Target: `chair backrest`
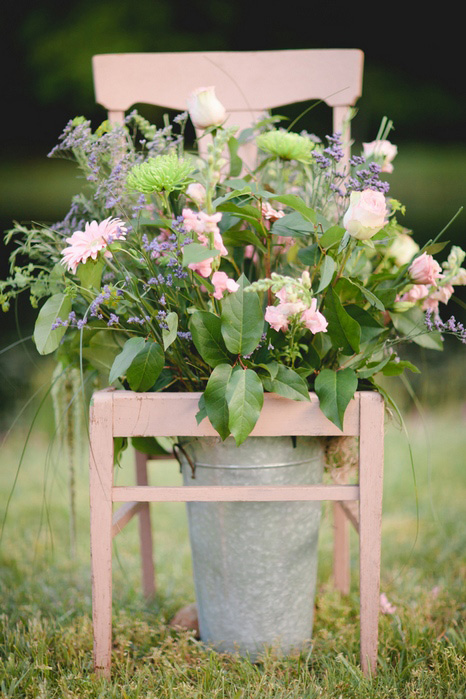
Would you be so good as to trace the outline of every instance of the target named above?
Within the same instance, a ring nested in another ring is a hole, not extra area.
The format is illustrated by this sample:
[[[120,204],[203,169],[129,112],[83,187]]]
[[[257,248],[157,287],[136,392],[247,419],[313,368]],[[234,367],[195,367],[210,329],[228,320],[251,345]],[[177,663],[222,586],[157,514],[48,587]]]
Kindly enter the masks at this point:
[[[349,155],[349,125],[346,119],[349,107],[355,104],[362,92],[363,52],[356,49],[300,49],[267,51],[104,54],[93,56],[93,71],[96,101],[107,109],[111,121],[122,122],[126,110],[138,103],[150,104],[182,111],[186,110],[186,98],[195,89],[202,86],[215,86],[217,96],[229,114],[228,121],[242,129],[247,127],[266,110],[319,98],[333,108],[333,130],[342,132],[347,151],[345,160]]]

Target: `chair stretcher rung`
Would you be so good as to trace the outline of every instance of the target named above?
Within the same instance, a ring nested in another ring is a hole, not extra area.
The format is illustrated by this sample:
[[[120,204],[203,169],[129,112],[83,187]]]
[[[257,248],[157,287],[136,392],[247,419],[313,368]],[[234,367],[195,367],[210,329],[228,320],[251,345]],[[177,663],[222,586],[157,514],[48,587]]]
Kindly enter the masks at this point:
[[[210,501],[214,502],[225,501],[321,501],[325,500],[342,501],[351,501],[359,499],[359,485],[354,485],[261,486],[165,486],[161,487],[153,486],[113,486],[113,502],[120,502],[136,501],[141,502],[181,502]]]
[[[112,537],[116,536],[132,518],[135,515],[144,507],[144,501],[134,501],[132,502],[125,502],[114,514],[112,520]]]

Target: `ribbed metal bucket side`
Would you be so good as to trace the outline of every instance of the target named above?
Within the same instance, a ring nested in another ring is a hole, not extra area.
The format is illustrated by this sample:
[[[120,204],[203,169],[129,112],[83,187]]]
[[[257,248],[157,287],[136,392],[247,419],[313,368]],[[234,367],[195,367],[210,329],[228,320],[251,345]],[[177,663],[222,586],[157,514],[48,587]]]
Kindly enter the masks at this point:
[[[266,647],[273,647],[278,652],[286,654],[303,649],[311,640],[317,567],[317,549],[321,504],[317,502],[224,502],[220,503],[188,503],[188,518],[201,639],[218,650],[248,655],[253,659]],[[223,442],[216,438],[188,438],[180,441],[192,464],[180,454],[185,485],[259,485],[312,484],[321,482],[323,469],[323,446],[319,438],[250,437],[238,448],[231,437]],[[196,468],[193,479],[192,465]]]

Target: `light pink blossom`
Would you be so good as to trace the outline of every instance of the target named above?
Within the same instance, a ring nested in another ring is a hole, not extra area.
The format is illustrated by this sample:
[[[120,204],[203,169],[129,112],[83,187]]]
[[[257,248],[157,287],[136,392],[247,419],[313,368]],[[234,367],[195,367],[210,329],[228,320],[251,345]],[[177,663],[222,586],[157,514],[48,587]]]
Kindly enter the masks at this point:
[[[99,252],[103,250],[106,257],[112,257],[111,252],[107,249],[109,244],[119,239],[123,239],[127,233],[127,229],[125,225],[120,219],[110,217],[99,223],[95,220],[85,224],[84,231],[75,231],[70,238],[65,239],[69,246],[62,251],[63,259],[63,264],[67,266],[69,270],[75,273],[79,264],[84,263],[90,258],[96,260]]]
[[[447,304],[451,297],[454,292],[454,287],[450,284],[445,284],[437,289],[437,290],[430,294],[430,298],[436,301],[443,302],[441,303]]]
[[[277,306],[266,306],[265,319],[274,330],[279,331],[281,330],[286,331],[288,328],[288,317],[289,315],[286,308],[287,304],[280,304]]]
[[[368,189],[361,192],[357,191],[352,191],[350,197],[350,205],[344,216],[343,223],[346,231],[353,237],[360,240],[366,240],[372,238],[377,232],[383,228],[386,222],[387,212],[386,202],[383,193]]]
[[[428,286],[420,284],[414,286],[407,292],[401,296],[398,300],[404,302],[410,302],[414,303],[428,296],[430,290]]]
[[[393,165],[391,164],[397,153],[397,146],[386,140],[376,140],[369,143],[363,143],[363,152],[366,157],[374,156],[375,157],[383,157],[382,168],[382,172],[393,173]]]
[[[200,207],[204,206],[206,195],[206,190],[204,186],[200,183],[195,182],[188,185],[186,192],[186,195]]]
[[[382,614],[392,615],[395,614],[397,607],[390,603],[385,593],[381,593],[383,594],[380,594],[380,610]]]
[[[197,263],[189,263],[188,268],[196,272],[202,276],[202,277],[207,278],[212,272],[212,265],[214,258],[210,257]]]
[[[186,231],[192,231],[198,234],[202,234],[204,231],[204,225],[199,216],[199,213],[189,208],[183,208],[182,212],[183,222],[184,227]]]
[[[311,302],[311,306],[302,313],[301,318],[307,328],[314,334],[321,332],[327,332],[328,322],[323,314],[316,310],[317,301],[314,297]]]
[[[274,222],[285,215],[284,211],[277,210],[272,207],[268,202],[263,202],[261,207],[262,215],[265,219],[269,221]]]
[[[215,291],[213,295],[215,299],[221,299],[225,291],[232,293],[236,292],[239,288],[239,284],[232,279],[228,277],[226,273],[222,271],[216,271],[212,276],[212,282],[215,288]]]
[[[408,271],[411,281],[416,284],[431,284],[436,285],[436,280],[442,277],[441,268],[439,264],[434,260],[433,256],[424,252],[414,260],[408,269]]]

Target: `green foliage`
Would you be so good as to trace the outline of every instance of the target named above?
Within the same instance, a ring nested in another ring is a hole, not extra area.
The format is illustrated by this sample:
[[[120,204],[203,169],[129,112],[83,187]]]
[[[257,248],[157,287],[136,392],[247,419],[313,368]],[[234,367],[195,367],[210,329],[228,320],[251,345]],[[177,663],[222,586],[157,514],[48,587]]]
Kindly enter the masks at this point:
[[[464,340],[464,330],[453,320],[432,329],[432,319],[425,316],[425,303],[436,309],[464,277],[464,252],[454,245],[441,268],[431,255],[443,252],[442,231],[421,248],[397,219],[405,211],[399,199],[391,200],[381,175],[386,157],[377,152],[349,163],[347,177],[342,178],[342,144],[338,135],[328,137],[328,147],[316,137],[276,128],[277,119],[265,119],[239,134],[235,127],[208,127],[205,155],[194,157],[185,144],[186,113],[159,129],[135,111],[119,126],[106,121],[94,130],[83,116],[71,120],[50,155],[74,159],[86,183],[81,192],[73,197],[67,217],[52,225],[14,225],[5,239],[12,247],[9,278],[0,281],[0,302],[5,311],[19,295],[29,291],[32,306],[41,306],[33,335],[40,354],[52,354],[61,365],[79,368],[84,380],[97,375],[101,385],[111,384],[137,391],[198,391],[203,394],[197,419],[209,419],[223,439],[232,434],[240,445],[254,428],[266,393],[276,393],[290,400],[307,400],[314,389],[328,418],[341,428],[348,403],[357,389],[378,390],[380,378],[418,371],[415,365],[399,355],[399,348],[412,342],[424,348],[442,350],[445,333]],[[258,145],[257,163],[248,170],[242,167],[241,146],[249,139]],[[410,266],[422,255],[428,268],[416,276]],[[380,132],[386,137],[392,123],[384,119]]]

